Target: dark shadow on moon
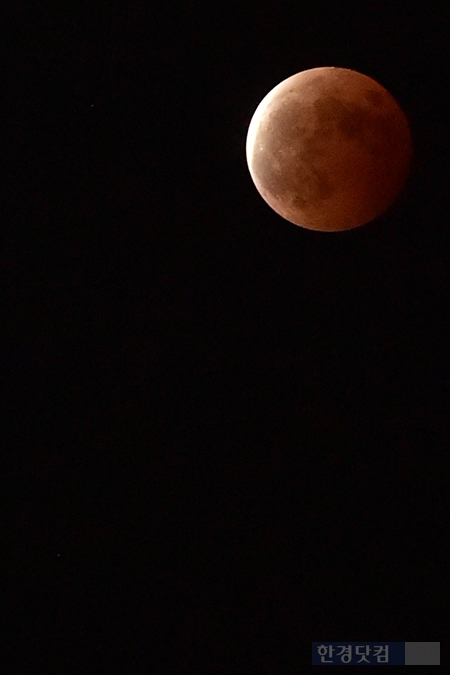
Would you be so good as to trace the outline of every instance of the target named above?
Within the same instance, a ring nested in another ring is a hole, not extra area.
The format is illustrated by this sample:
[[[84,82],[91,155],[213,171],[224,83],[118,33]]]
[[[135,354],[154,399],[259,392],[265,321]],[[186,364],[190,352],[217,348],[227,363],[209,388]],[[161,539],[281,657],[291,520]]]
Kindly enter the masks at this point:
[[[368,89],[364,95],[364,98],[373,106],[377,107],[381,106],[386,99],[386,95],[384,93],[372,89]]]
[[[386,116],[379,112],[369,108],[345,102],[345,103],[333,96],[329,96],[319,99],[314,103],[317,119],[320,126],[328,126],[333,128],[341,135],[347,139],[360,141],[362,145],[367,145],[373,135],[371,132],[376,129],[383,132],[382,137],[385,137],[386,131],[390,125],[386,123]]]

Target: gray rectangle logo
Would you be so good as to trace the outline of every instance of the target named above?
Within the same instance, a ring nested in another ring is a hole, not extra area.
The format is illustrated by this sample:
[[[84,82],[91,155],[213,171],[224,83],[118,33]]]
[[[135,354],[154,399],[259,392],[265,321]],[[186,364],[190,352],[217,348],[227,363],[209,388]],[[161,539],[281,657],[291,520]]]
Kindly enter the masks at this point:
[[[440,642],[405,642],[405,665],[440,665]]]

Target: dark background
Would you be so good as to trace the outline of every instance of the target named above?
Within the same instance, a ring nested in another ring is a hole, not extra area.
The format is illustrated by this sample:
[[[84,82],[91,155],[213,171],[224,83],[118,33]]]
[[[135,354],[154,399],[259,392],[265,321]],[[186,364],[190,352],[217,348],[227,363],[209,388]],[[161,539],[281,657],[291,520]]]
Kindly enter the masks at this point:
[[[310,667],[310,642],[322,640],[442,641],[443,659],[448,630],[448,469],[450,248],[448,174],[449,16],[438,3],[351,3],[283,2],[81,3],[54,11],[39,1],[12,4],[4,12],[3,102],[7,113],[3,154],[7,171],[3,245],[7,381],[5,442],[7,601],[2,617],[7,673],[43,666],[51,673],[295,673]],[[408,185],[395,207],[364,228],[337,234],[306,231],[281,219],[263,202],[250,179],[245,158],[246,130],[257,104],[276,84],[298,71],[326,65],[352,68],[375,78],[397,98],[410,120],[416,153]]]

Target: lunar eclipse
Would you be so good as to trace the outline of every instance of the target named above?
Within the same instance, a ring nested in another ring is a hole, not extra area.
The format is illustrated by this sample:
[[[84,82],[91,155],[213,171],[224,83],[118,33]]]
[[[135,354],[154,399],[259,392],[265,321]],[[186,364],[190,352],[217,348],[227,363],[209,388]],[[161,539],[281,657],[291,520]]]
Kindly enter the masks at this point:
[[[246,144],[247,164],[253,181],[259,193],[271,208],[289,222],[307,229],[322,231],[344,231],[366,224],[381,215],[396,201],[406,182],[410,167],[412,152],[411,132],[406,116],[393,96],[381,85],[370,77],[350,69],[329,67],[321,67],[300,72],[284,80],[268,93],[255,110],[249,126]]]

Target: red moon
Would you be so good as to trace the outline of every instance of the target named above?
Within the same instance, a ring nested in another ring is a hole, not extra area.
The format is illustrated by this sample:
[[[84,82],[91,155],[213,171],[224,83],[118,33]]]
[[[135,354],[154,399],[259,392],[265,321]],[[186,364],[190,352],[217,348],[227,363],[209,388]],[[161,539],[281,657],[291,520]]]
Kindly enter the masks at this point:
[[[283,81],[268,93],[256,109],[249,126],[246,144],[247,164],[253,181],[259,193],[272,209],[289,222],[307,229],[322,231],[342,231],[352,229],[372,221],[388,209],[398,197],[406,182],[412,158],[412,145],[410,129],[406,116],[393,96],[375,80],[358,72],[345,68],[322,67],[299,72]]]

